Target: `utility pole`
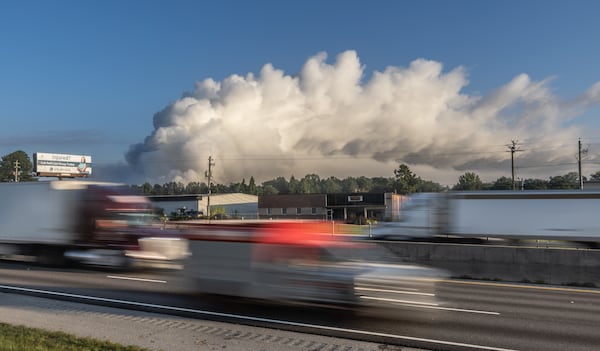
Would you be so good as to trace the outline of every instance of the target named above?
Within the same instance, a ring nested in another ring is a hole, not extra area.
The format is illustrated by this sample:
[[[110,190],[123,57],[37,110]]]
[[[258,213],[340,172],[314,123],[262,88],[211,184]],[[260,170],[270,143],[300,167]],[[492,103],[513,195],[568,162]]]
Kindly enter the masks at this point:
[[[518,148],[518,141],[516,140],[512,140],[510,144],[506,146],[509,148],[509,152],[511,152],[511,161],[512,181],[512,190],[516,190],[515,176],[515,172],[514,157],[515,152],[519,152],[524,151]]]
[[[578,143],[578,157],[577,155],[578,163],[579,184],[579,189],[583,191],[583,185],[582,166],[582,157],[587,154],[588,150],[589,149],[582,149],[581,138],[579,138]]]
[[[210,208],[210,200],[211,192],[212,172],[212,168],[215,164],[212,159],[212,156],[209,156],[208,161],[208,171],[204,173],[208,180],[208,184],[207,207],[207,212],[206,212],[209,220],[209,222],[211,217]]]
[[[14,180],[15,182],[19,182],[19,172],[20,168],[19,161],[17,160],[15,160],[14,176]]]

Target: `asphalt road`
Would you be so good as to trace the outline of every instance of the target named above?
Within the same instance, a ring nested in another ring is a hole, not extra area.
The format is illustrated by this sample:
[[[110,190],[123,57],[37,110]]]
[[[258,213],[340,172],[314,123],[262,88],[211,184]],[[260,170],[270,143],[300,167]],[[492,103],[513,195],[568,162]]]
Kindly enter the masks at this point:
[[[297,331],[385,344],[436,350],[596,350],[600,344],[600,290],[492,282],[445,280],[437,283],[436,304],[413,304],[385,297],[395,292],[385,292],[379,301],[364,301],[372,307],[352,310],[309,306],[270,304],[247,300],[208,297],[191,293],[186,283],[176,276],[157,273],[100,271],[87,269],[53,269],[20,263],[0,262],[0,284],[4,291],[31,294],[59,299],[68,299],[90,304],[98,304],[179,316],[200,320],[246,324],[259,327]]]

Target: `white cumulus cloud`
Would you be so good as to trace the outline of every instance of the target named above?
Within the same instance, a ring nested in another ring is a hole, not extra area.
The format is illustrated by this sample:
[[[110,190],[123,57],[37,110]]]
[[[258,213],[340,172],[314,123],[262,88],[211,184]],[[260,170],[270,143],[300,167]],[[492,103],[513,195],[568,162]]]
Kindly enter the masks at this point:
[[[446,177],[470,171],[492,176],[510,175],[510,158],[506,144],[518,138],[527,148],[518,154],[520,165],[538,165],[573,162],[573,146],[582,132],[576,125],[565,123],[600,100],[599,83],[572,101],[563,101],[550,90],[550,80],[534,81],[523,73],[486,96],[469,95],[463,92],[468,83],[467,73],[462,66],[446,71],[440,62],[417,58],[406,67],[392,66],[367,76],[355,50],[338,54],[333,63],[329,63],[324,52],[308,58],[298,75],[292,76],[268,63],[257,74],[233,75],[219,82],[209,78],[196,83],[194,90],[154,115],[154,131],[142,142],[131,146],[126,155],[127,162],[151,181],[205,181],[204,174],[208,167],[208,157],[212,156],[217,164],[214,169],[217,182],[225,183],[253,176],[258,180],[294,175],[299,178],[311,172],[323,176],[393,176],[392,170],[400,163],[407,163],[423,178],[445,183]]]

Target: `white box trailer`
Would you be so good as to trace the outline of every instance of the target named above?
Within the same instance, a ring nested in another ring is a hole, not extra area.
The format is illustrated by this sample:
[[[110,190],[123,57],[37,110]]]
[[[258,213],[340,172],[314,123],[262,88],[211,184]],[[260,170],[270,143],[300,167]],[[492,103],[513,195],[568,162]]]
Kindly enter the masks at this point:
[[[87,264],[111,266],[126,266],[135,262],[148,264],[152,261],[164,267],[168,263],[183,260],[187,255],[187,242],[176,235],[150,226],[149,221],[152,216],[152,209],[148,200],[131,192],[126,186],[120,184],[84,181],[39,181],[41,182],[0,183],[0,256],[32,257],[40,263],[49,264],[62,264],[69,259]]]
[[[475,237],[484,238],[561,240],[594,243],[600,242],[600,225],[596,218],[600,210],[600,192],[584,191],[479,191],[474,192],[425,193],[415,194],[402,207],[399,222],[387,223],[372,229],[371,236],[375,238],[425,238],[438,236]]]
[[[483,236],[522,239],[548,239],[578,241],[600,241],[600,224],[597,219],[600,209],[600,193],[592,192],[552,191],[542,192],[485,192],[448,194],[448,213],[447,228],[442,228],[442,234],[447,234],[465,236]]]
[[[79,208],[84,185],[79,182],[66,182],[72,189],[67,188],[58,182],[24,182],[20,183],[0,183],[0,190],[1,203],[0,210],[0,242],[7,243],[31,243],[61,245],[73,244],[78,238],[75,228],[78,218]]]

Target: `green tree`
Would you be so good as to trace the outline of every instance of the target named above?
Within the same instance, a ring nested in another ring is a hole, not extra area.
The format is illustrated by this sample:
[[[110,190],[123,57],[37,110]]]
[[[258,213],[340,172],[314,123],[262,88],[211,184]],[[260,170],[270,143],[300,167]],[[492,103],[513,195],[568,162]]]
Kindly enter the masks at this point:
[[[290,192],[290,185],[284,177],[278,177],[275,179],[263,182],[262,185],[264,187],[271,186],[277,190],[277,193],[284,194],[289,194]],[[293,175],[292,178],[293,180]]]
[[[224,194],[227,193],[231,193],[231,191],[229,187],[225,185],[221,184],[216,184],[212,183],[211,192],[214,193]]]
[[[476,173],[472,172],[467,172],[460,176],[457,184],[453,188],[453,190],[481,190],[482,182],[480,178]]]
[[[356,180],[358,184],[358,189],[355,191],[360,192],[368,192],[372,191],[373,187],[373,180],[372,178],[368,178],[364,176],[362,176],[356,179]]]
[[[287,191],[287,193],[292,194],[297,194],[299,193],[300,185],[299,181],[293,176],[295,175],[291,175],[290,180],[288,184]]]
[[[206,184],[202,182],[190,182],[186,185],[185,189],[185,193],[188,194],[205,194],[208,192],[208,188]]]
[[[171,181],[173,182],[168,182],[164,184],[163,183],[162,189],[163,187],[163,193],[166,195],[179,195],[184,194],[185,187],[182,182],[177,182]]]
[[[269,184],[262,186],[262,192],[259,192],[259,195],[276,195],[278,194],[278,190],[273,186]]]
[[[347,177],[341,181],[342,191],[347,193],[358,192],[359,187],[358,183],[356,179],[352,177]]]
[[[15,182],[15,167],[17,160],[19,165],[18,176],[17,174],[18,181],[25,182],[38,180],[32,176],[32,163],[28,155],[23,150],[18,150],[2,157],[0,163],[0,182]]]
[[[540,179],[527,179],[524,181],[523,188],[526,190],[544,190],[548,188],[548,181]]]
[[[548,189],[575,189],[579,187],[578,178],[578,174],[575,172],[571,172],[562,176],[556,176],[550,177],[548,184]]]
[[[590,175],[590,180],[595,181],[600,181],[600,171],[598,171],[595,173]]]
[[[504,176],[503,176],[499,178],[492,184],[491,189],[492,190],[512,190],[512,179]]]
[[[408,194],[416,192],[418,184],[422,181],[419,177],[414,174],[406,164],[401,164],[394,172],[396,183],[396,189],[397,193],[402,194]]]
[[[248,187],[248,191],[247,191],[249,194],[256,195],[258,192],[254,177],[252,175],[249,181]]]
[[[243,183],[239,183],[230,183],[229,188],[231,192],[236,193],[242,193],[244,192],[244,188]]]
[[[300,194],[316,194],[321,193],[320,181],[320,177],[315,174],[308,174],[300,180],[299,188],[298,190]]]
[[[421,181],[418,185],[416,191],[417,192],[441,192],[445,189],[444,188],[441,184],[431,181]]]
[[[324,180],[322,180],[321,189],[323,193],[341,193],[343,190],[343,188],[340,180],[334,177],[331,177]]]
[[[389,192],[393,192],[395,189],[395,182],[394,178],[387,177],[373,177],[375,178],[371,178],[371,188],[365,191],[368,192],[378,193]]]
[[[222,219],[226,217],[226,212],[225,207],[217,205],[215,206],[211,206],[210,209],[210,214],[212,219]]]
[[[139,187],[139,191],[144,195],[151,195],[152,193],[152,186],[150,183],[146,182]]]
[[[153,189],[151,193],[153,195],[164,195],[163,188],[160,184],[154,184],[153,187]]]

